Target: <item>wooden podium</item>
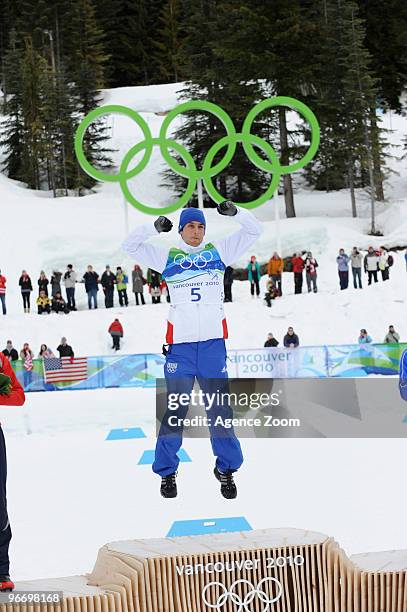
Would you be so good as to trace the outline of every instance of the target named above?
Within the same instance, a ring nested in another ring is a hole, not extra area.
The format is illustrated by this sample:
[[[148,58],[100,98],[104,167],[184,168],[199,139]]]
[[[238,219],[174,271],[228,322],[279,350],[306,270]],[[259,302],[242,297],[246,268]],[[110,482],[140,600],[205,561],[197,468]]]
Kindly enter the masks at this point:
[[[63,612],[319,612],[407,612],[407,551],[360,554],[349,558],[332,538],[319,533],[294,529],[266,529],[253,531],[212,535],[115,542],[101,547],[93,572],[87,576],[17,583],[17,591],[42,590],[61,590],[65,593],[61,604],[23,605],[1,605],[8,612],[36,611]]]

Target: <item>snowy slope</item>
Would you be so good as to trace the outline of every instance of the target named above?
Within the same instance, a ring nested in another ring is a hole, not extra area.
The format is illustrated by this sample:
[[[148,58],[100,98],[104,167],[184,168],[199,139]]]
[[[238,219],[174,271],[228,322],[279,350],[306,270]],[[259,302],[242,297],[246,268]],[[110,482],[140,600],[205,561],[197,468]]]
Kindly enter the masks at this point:
[[[236,348],[260,346],[266,333],[271,330],[280,338],[290,323],[295,326],[304,344],[353,342],[361,325],[367,327],[377,341],[381,340],[389,323],[394,323],[406,338],[404,310],[405,298],[405,272],[402,252],[397,253],[390,283],[370,288],[362,292],[339,292],[335,260],[339,246],[349,250],[354,244],[365,250],[370,245],[407,246],[407,191],[404,168],[406,161],[393,159],[394,172],[387,188],[390,200],[378,206],[378,225],[385,237],[372,238],[367,235],[369,224],[369,200],[364,192],[358,192],[358,220],[351,219],[349,197],[346,191],[327,194],[301,189],[296,193],[297,219],[285,219],[282,196],[254,211],[264,225],[264,233],[254,246],[236,265],[245,265],[250,254],[255,254],[264,263],[278,246],[274,209],[277,200],[279,206],[282,255],[286,256],[299,249],[311,249],[319,262],[319,295],[293,296],[293,275],[284,274],[285,297],[270,310],[263,307],[262,301],[249,304],[247,283],[234,283],[235,303],[226,306],[231,336],[229,346]],[[80,312],[64,317],[39,318],[36,314],[23,315],[17,282],[22,269],[27,268],[35,283],[41,268],[50,276],[54,267],[64,270],[68,262],[82,275],[90,262],[100,274],[108,262],[111,266],[124,265],[129,271],[133,264],[121,251],[120,245],[126,233],[123,199],[117,184],[101,184],[95,194],[80,198],[73,197],[53,199],[50,194],[33,192],[0,174],[0,211],[2,222],[0,270],[8,277],[8,296],[9,314],[6,321],[0,320],[0,345],[10,336],[18,347],[28,340],[36,352],[43,341],[55,348],[62,335],[66,335],[80,354],[104,354],[109,350],[106,329],[114,315],[122,317],[126,333],[125,352],[158,351],[163,337],[166,305],[139,309],[87,312],[84,285],[78,285],[77,292]],[[151,128],[153,135],[157,135],[163,119],[161,113],[176,105],[177,93],[182,84],[106,90],[104,96],[104,103],[126,105],[140,112]],[[162,186],[160,173],[165,167],[157,152],[143,174],[132,180],[132,190],[146,203],[161,205],[171,201],[171,193]],[[123,115],[108,117],[117,162],[141,135],[139,128]],[[215,238],[238,229],[234,220],[222,218],[212,209],[206,212],[208,220],[208,239]],[[386,115],[383,122],[394,130],[389,135],[392,144],[399,144],[405,131],[407,119]],[[127,205],[129,228],[146,221],[146,216]],[[174,230],[170,235],[157,237],[156,241],[169,246],[178,240]],[[176,222],[179,213],[170,216]]]
[[[143,451],[154,448],[154,392],[150,390],[118,389],[114,390],[30,394],[26,408],[0,409],[0,417],[7,440],[9,468],[8,482],[9,510],[14,535],[11,548],[13,576],[18,580],[77,574],[92,570],[98,548],[107,542],[127,539],[165,536],[174,521],[245,516],[253,528],[290,527],[319,531],[335,537],[348,554],[381,550],[407,548],[407,536],[405,525],[406,490],[399,482],[404,482],[405,440],[329,439],[309,439],[241,440],[245,462],[236,479],[239,489],[238,500],[227,501],[220,496],[218,483],[212,474],[213,460],[209,440],[185,440],[184,447],[193,462],[180,464],[179,495],[176,500],[163,500],[159,493],[160,480],[151,471],[151,465],[137,465]],[[143,427],[149,437],[139,440],[104,441],[112,427]],[[31,427],[32,434],[25,436],[26,427]]]
[[[212,460],[208,440],[186,442],[185,446],[193,462],[182,466],[179,499],[166,503],[158,494],[158,480],[151,475],[149,467],[136,465],[143,450],[154,448],[153,429],[154,400],[152,391],[136,389],[98,391],[29,394],[25,408],[0,409],[0,417],[8,440],[10,513],[14,534],[12,549],[13,572],[16,579],[76,573],[91,570],[98,547],[107,541],[165,535],[174,520],[245,515],[254,528],[287,526],[312,529],[334,535],[349,553],[392,548],[407,548],[404,511],[407,500],[399,479],[404,478],[405,446],[404,440],[278,440],[244,440],[246,460],[238,479],[239,500],[228,503],[219,496],[218,485],[211,474]],[[0,346],[11,336],[18,349],[28,339],[36,354],[42,341],[55,348],[64,334],[79,354],[105,354],[111,352],[106,327],[118,315],[125,327],[124,353],[161,351],[167,304],[141,306],[122,309],[87,311],[83,285],[77,285],[79,312],[68,315],[43,317],[23,314],[17,282],[21,270],[26,267],[35,283],[40,270],[64,269],[69,262],[82,274],[90,262],[100,274],[106,264],[124,266],[129,270],[133,263],[119,249],[126,232],[122,196],[116,184],[102,184],[92,196],[51,199],[50,194],[33,192],[0,174],[0,269],[8,278],[8,317],[0,317]],[[234,283],[234,303],[225,305],[230,331],[230,348],[261,347],[269,330],[281,339],[288,325],[294,326],[303,344],[354,342],[362,325],[378,341],[382,340],[389,323],[393,323],[407,340],[405,254],[397,252],[390,282],[359,290],[339,291],[335,260],[339,247],[407,246],[407,192],[405,162],[395,159],[387,203],[378,206],[378,225],[385,237],[369,238],[369,200],[364,192],[358,192],[358,220],[351,219],[348,192],[318,193],[302,188],[296,192],[297,219],[284,219],[282,197],[278,198],[283,256],[301,249],[311,249],[319,262],[319,294],[294,296],[292,275],[284,274],[284,297],[270,309],[249,296],[248,283]],[[162,121],[162,113],[175,105],[180,84],[107,90],[103,101],[107,104],[123,104],[140,111],[156,136]],[[144,202],[161,206],[171,201],[171,194],[161,186],[160,171],[165,168],[157,153],[142,175],[132,181],[132,189]],[[277,246],[274,202],[256,209],[255,213],[264,224],[264,235],[236,265],[244,265],[252,253],[265,263]],[[126,118],[117,115],[108,121],[118,161],[141,134]],[[105,437],[112,427],[144,426],[149,438],[137,441],[105,442]],[[207,210],[208,238],[215,238],[238,229],[234,221]],[[385,115],[385,125],[396,130],[389,135],[393,143],[399,142],[406,130],[407,119]],[[128,206],[129,228],[146,221],[145,216]],[[176,239],[175,232],[155,239],[170,246]]]

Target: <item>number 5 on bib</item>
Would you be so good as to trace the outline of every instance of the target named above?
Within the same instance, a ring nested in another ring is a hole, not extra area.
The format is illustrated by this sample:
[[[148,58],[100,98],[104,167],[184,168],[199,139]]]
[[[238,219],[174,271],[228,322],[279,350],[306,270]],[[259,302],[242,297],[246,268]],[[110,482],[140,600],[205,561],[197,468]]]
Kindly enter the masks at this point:
[[[201,298],[200,292],[200,288],[198,287],[193,287],[195,288],[191,288],[191,301],[199,301]]]

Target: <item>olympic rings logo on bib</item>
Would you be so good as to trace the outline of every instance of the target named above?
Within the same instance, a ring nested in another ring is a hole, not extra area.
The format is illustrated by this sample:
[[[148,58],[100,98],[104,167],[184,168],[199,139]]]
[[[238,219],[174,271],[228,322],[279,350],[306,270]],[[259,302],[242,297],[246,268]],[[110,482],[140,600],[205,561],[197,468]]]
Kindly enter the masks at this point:
[[[234,604],[233,608],[235,612],[251,612],[255,608],[251,606],[255,598],[262,603],[261,612],[267,612],[272,604],[278,600],[282,595],[283,590],[280,582],[276,579],[272,577],[266,577],[260,581],[256,587],[248,580],[244,579],[240,579],[233,582],[228,590],[225,585],[219,582],[212,582],[206,585],[202,592],[202,598],[205,604],[209,608],[220,612],[229,601]],[[270,598],[266,592],[260,588],[268,582],[273,582],[276,584],[277,592],[276,596]],[[214,587],[218,588],[222,591],[213,604],[209,599],[208,594],[209,589]],[[236,588],[241,585],[246,585],[250,589],[244,597],[240,596]],[[256,605],[255,610],[259,609]]]
[[[243,203],[234,202],[239,206],[247,208],[254,208],[263,204],[271,198],[278,187],[281,175],[297,171],[310,162],[318,150],[320,138],[320,128],[316,117],[307,105],[291,97],[278,96],[261,101],[255,105],[246,116],[241,133],[237,133],[231,118],[220,106],[207,101],[195,100],[180,104],[168,113],[163,122],[158,137],[154,138],[147,123],[139,113],[125,106],[119,105],[108,105],[94,109],[80,122],[75,135],[75,150],[78,161],[84,171],[94,179],[104,182],[118,182],[127,201],[136,208],[148,214],[169,214],[186,205],[195,191],[198,180],[202,180],[208,194],[216,204],[226,199],[215,187],[213,178],[225,169],[231,161],[235,153],[237,144],[241,143],[248,158],[256,167],[272,175],[270,185],[264,193],[254,200]],[[144,139],[131,147],[122,160],[117,174],[110,174],[97,169],[89,163],[83,149],[83,139],[88,128],[97,118],[112,113],[122,114],[133,120],[141,129]],[[311,134],[310,146],[302,158],[288,165],[282,165],[277,154],[268,142],[251,133],[252,124],[258,115],[265,110],[280,106],[285,106],[301,115],[309,123]],[[185,192],[176,202],[165,207],[153,207],[141,202],[132,194],[128,185],[128,181],[141,173],[146,167],[151,159],[154,146],[158,146],[165,161],[174,172],[188,180]],[[211,113],[224,125],[227,134],[212,145],[204,158],[202,169],[198,169],[193,158],[186,148],[173,139],[167,136],[171,122],[180,114],[194,110]],[[130,162],[139,152],[143,152],[141,160],[129,171]],[[186,165],[181,165],[170,153],[171,150],[180,156]],[[221,149],[226,149],[223,157],[213,165],[214,160]],[[256,151],[255,147],[263,152],[267,159],[262,158]]]
[[[180,253],[175,256],[173,260],[175,264],[177,264],[184,270],[190,269],[194,264],[196,268],[202,269],[205,268],[207,264],[213,260],[213,254],[209,251],[204,251],[192,257],[189,255],[184,255]]]

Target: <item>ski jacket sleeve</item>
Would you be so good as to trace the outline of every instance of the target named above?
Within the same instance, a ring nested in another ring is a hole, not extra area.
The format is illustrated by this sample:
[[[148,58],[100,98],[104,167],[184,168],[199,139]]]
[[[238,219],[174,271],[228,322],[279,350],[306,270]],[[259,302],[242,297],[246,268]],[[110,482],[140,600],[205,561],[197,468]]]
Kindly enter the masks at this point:
[[[17,406],[22,406],[25,402],[25,396],[24,391],[15,374],[13,369],[8,361],[7,357],[3,356],[0,359],[0,371],[11,379],[12,387],[10,395],[0,395],[0,405]]]
[[[147,223],[135,229],[122,244],[122,249],[129,255],[155,271],[162,273],[165,267],[168,257],[168,248],[161,247],[147,243],[148,239],[159,234],[155,228],[153,223]]]
[[[223,239],[214,242],[214,245],[218,251],[225,266],[232,265],[238,258],[244,254],[248,247],[252,245],[261,234],[263,230],[262,226],[253,214],[246,209],[238,208],[238,212],[233,218],[241,225],[241,229],[229,236]]]

